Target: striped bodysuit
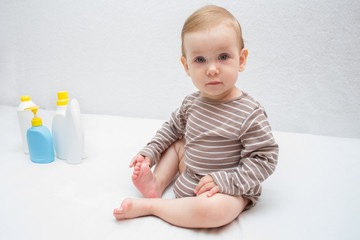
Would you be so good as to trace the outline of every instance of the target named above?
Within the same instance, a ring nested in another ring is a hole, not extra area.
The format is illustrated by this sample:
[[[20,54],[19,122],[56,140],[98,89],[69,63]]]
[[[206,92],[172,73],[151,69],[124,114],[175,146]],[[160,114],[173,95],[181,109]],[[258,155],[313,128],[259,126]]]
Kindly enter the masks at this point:
[[[165,122],[157,132],[154,138],[138,153],[151,158],[151,168],[160,160],[161,155],[171,144],[184,137],[185,141],[185,150],[184,161],[186,165],[186,169],[177,179],[174,186],[175,197],[182,197],[195,196],[194,190],[200,179],[206,175],[210,175],[219,187],[221,193],[236,196],[242,195],[252,201],[248,208],[255,205],[261,193],[261,183],[273,173],[277,164],[278,154],[278,146],[274,140],[266,114],[262,106],[246,93],[235,99],[221,102],[208,99],[201,96],[200,91],[186,96],[180,108],[173,112],[169,121]]]

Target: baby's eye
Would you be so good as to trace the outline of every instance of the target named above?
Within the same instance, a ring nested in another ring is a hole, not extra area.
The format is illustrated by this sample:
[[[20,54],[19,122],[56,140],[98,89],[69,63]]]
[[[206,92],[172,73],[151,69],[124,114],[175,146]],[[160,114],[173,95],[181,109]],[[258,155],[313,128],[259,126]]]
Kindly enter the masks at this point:
[[[229,57],[229,55],[227,54],[222,54],[219,56],[219,60],[223,61],[228,59]]]
[[[196,61],[194,62],[201,63],[205,62],[205,58],[203,57],[198,57],[194,60]]]

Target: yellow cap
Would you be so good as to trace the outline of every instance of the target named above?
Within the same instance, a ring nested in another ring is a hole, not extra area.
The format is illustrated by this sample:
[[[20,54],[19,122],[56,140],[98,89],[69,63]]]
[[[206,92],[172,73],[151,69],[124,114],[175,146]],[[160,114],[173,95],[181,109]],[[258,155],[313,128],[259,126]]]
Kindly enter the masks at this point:
[[[42,124],[42,119],[38,117],[34,117],[31,121],[33,127],[41,126]]]
[[[30,107],[25,109],[25,110],[29,109],[33,112],[34,116],[34,117],[31,121],[33,127],[41,126],[42,125],[42,121],[41,118],[40,118],[36,116],[38,108],[40,107],[38,106],[34,106]]]
[[[68,104],[69,100],[68,96],[68,92],[66,91],[62,91],[64,92],[58,92],[57,95],[58,95],[57,106],[63,106]]]
[[[26,96],[23,96],[19,99],[21,99],[21,102],[30,101],[31,99],[29,95],[24,95]]]

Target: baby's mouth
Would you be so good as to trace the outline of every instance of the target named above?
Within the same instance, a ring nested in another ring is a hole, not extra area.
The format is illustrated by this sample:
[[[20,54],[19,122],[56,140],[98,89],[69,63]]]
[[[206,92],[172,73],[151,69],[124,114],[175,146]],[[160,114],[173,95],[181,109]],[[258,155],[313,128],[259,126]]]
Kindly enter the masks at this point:
[[[206,84],[209,85],[213,86],[221,84],[221,82],[217,81],[213,81]]]

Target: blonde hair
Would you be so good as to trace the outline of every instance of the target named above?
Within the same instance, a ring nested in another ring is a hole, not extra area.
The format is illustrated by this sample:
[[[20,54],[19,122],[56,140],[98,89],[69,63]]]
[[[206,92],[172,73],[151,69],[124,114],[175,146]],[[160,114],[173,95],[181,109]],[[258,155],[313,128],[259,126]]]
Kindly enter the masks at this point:
[[[242,36],[241,26],[237,20],[230,12],[223,8],[213,5],[209,5],[199,9],[189,16],[185,22],[182,30],[181,37],[182,47],[181,45],[182,54],[185,58],[184,38],[185,34],[191,32],[195,32],[201,30],[208,29],[222,23],[226,23],[233,27],[236,33],[239,43],[239,48],[240,50],[244,48],[244,44]]]

